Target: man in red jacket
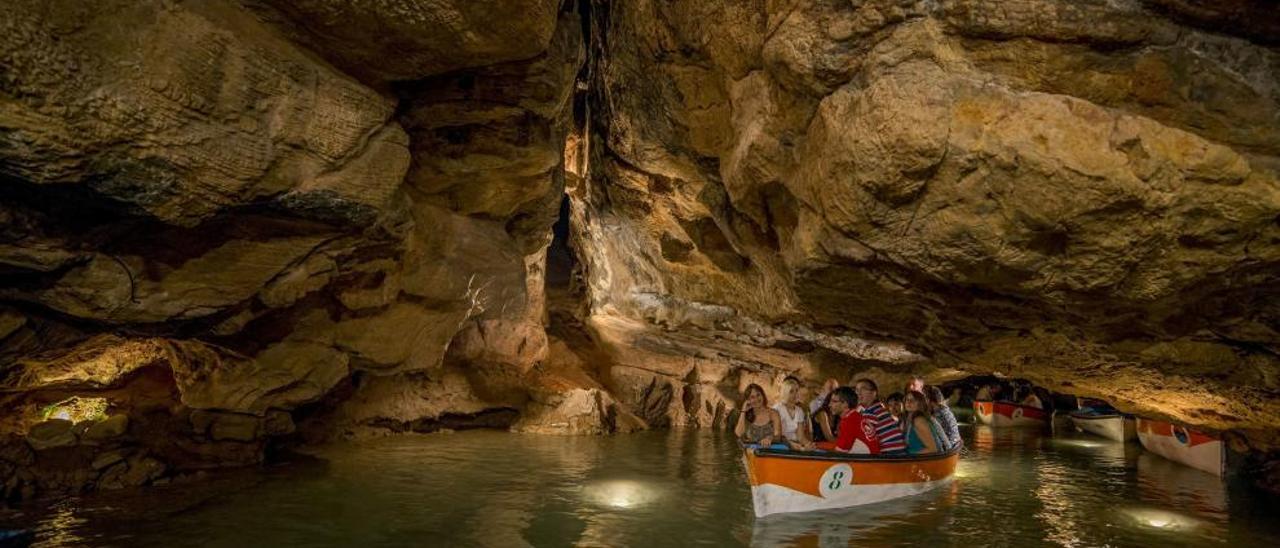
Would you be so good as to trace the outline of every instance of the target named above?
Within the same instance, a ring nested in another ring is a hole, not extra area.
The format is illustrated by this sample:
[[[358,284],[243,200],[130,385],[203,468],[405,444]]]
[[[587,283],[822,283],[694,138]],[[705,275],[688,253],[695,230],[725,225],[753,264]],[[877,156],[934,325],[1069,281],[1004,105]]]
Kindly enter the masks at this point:
[[[879,452],[879,445],[876,440],[871,422],[866,420],[854,407],[857,403],[857,397],[853,389],[846,387],[839,387],[832,392],[830,402],[831,411],[840,417],[835,449],[839,451],[861,454],[874,454]]]
[[[902,433],[885,408],[878,400],[878,392],[874,382],[867,379],[859,379],[855,384],[856,388],[842,387],[836,389],[831,396],[831,411],[841,417],[835,448],[840,451],[861,454],[901,453],[905,451],[905,445]]]

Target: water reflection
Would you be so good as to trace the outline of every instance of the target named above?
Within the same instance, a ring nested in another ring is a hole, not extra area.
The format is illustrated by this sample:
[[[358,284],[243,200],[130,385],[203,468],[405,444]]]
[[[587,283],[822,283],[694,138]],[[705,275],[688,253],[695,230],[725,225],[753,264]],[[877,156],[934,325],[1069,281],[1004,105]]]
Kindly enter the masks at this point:
[[[1141,500],[1157,505],[1188,510],[1214,522],[1225,522],[1228,517],[1227,486],[1223,479],[1149,453],[1145,453],[1137,458],[1137,479]]]
[[[793,546],[800,547],[847,547],[855,542],[868,545],[900,543],[915,531],[923,537],[931,532],[945,529],[957,500],[958,485],[953,485],[917,496],[862,507],[795,514],[781,514],[755,520],[752,532],[751,547]]]
[[[1138,546],[1176,544],[1278,545],[1280,531],[1269,504],[1201,472],[1146,454],[1137,446],[1082,436],[1051,437],[1046,431],[965,427],[966,447],[951,485],[920,496],[844,510],[754,518],[740,453],[730,435],[699,431],[656,432],[601,438],[565,438],[482,432],[397,438],[326,448],[318,454],[324,460],[255,472],[253,481],[218,491],[209,482],[134,495],[113,493],[71,501],[23,515],[21,523],[0,514],[0,527],[18,523],[38,530],[38,546],[366,546],[836,546],[865,545]],[[127,505],[130,496],[148,503]],[[196,497],[186,503],[168,496]]]

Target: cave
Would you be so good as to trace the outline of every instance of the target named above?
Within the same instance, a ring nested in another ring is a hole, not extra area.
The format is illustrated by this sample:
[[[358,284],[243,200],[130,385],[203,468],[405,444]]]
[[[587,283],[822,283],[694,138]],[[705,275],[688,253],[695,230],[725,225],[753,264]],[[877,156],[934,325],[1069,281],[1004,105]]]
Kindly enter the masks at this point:
[[[320,476],[369,463],[333,447],[387,447],[387,467],[406,466],[450,439],[524,450],[545,470],[601,470],[551,457],[566,446],[586,455],[627,446],[697,459],[722,458],[752,385],[775,404],[791,378],[805,396],[864,378],[895,388],[916,377],[948,391],[1017,378],[1066,411],[1080,398],[1222,444],[1243,486],[1208,488],[1240,513],[1280,491],[1280,26],[1276,7],[1264,0],[1115,2],[1058,0],[866,1],[446,0],[385,5],[316,0],[113,1],[13,0],[0,45],[0,509],[55,515],[55,509],[294,465]],[[504,513],[494,531],[452,529],[442,538],[463,545],[539,543],[505,530],[535,531],[546,544],[610,544],[594,523],[521,520],[524,507]],[[674,486],[581,474],[582,504],[594,512],[673,507]],[[1047,424],[1044,439],[964,431],[985,452],[1023,446],[1060,451]],[[673,459],[669,475],[693,482],[744,484]],[[731,539],[669,515],[666,523],[708,543],[743,544]],[[1182,529],[1260,538],[1202,516]],[[1017,539],[1066,545],[1075,524],[1040,523],[1055,536]],[[1105,466],[1132,481],[1138,457],[1123,450]],[[766,544],[791,542],[790,533],[735,522]],[[478,513],[431,523],[459,529]],[[1176,523],[1136,511],[1135,524]],[[333,450],[332,465],[298,464]],[[1050,507],[1058,492],[1025,503]]]
[[[552,228],[553,239],[547,251],[546,279],[545,283],[548,296],[554,291],[568,291],[571,287],[575,269],[579,266],[569,240],[570,230],[570,201],[567,195],[560,202],[557,219]]]

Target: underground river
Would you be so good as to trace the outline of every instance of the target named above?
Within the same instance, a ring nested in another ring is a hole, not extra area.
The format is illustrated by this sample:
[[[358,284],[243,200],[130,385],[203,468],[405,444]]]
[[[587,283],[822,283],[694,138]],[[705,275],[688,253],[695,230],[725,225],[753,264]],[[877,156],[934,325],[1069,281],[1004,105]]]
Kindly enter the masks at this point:
[[[1229,477],[1226,482],[1143,451],[1137,444],[1122,444],[1080,434],[1057,437],[1031,430],[964,425],[967,448],[952,485],[921,496],[847,510],[754,519],[739,453],[731,436],[711,431],[658,431],[607,437],[552,437],[481,431],[388,438],[315,450],[315,457],[251,472],[227,474],[201,482],[120,494],[105,493],[2,515],[3,525],[35,528],[37,546],[625,546],[822,546],[922,544],[1033,546],[1280,545],[1280,520],[1275,520],[1276,499]]]

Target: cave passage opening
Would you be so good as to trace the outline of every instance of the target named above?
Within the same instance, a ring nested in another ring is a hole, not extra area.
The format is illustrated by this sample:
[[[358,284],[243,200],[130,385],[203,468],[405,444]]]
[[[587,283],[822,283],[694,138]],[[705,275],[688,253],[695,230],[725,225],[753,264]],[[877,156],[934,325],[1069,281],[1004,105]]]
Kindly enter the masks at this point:
[[[547,252],[545,284],[548,294],[555,292],[567,292],[571,290],[574,273],[578,263],[570,238],[570,219],[571,213],[569,197],[566,193],[562,198],[559,209],[558,217],[552,228],[553,238]]]

